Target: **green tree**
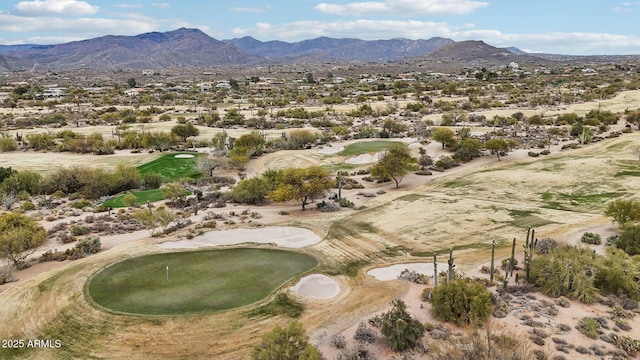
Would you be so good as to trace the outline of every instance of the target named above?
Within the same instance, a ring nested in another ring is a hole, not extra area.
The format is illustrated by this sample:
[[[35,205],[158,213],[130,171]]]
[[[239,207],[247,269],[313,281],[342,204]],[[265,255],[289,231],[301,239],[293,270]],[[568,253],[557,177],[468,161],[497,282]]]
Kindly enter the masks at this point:
[[[456,142],[456,135],[451,129],[438,127],[433,129],[431,137],[433,140],[441,143],[443,150],[446,146],[451,147],[455,146]]]
[[[497,155],[497,158],[500,162],[500,153],[509,151],[509,144],[506,140],[494,138],[489,140],[484,143],[484,147]]]
[[[47,237],[45,229],[29,216],[14,212],[0,214],[0,256],[5,258],[18,268],[23,268],[25,265],[25,258],[34,252],[36,248],[42,245],[46,242]]]
[[[261,177],[255,177],[257,178],[243,179],[233,189],[233,199],[238,202],[258,205],[262,203],[265,199],[270,190],[269,185],[265,179]]]
[[[465,137],[458,142],[454,156],[457,159],[463,161],[469,161],[479,156],[482,145],[479,140],[469,137]]]
[[[455,279],[445,284],[434,289],[432,296],[432,311],[437,318],[443,321],[452,322],[459,326],[470,325],[478,326],[482,324],[487,320],[493,309],[491,293],[487,290],[481,282],[472,280],[467,278]]]
[[[635,222],[625,224],[622,228],[622,232],[619,238],[615,243],[617,248],[621,249],[631,256],[640,254],[640,223]]]
[[[587,248],[579,248],[568,246],[560,246],[552,249],[546,254],[539,254],[530,264],[532,282],[539,287],[547,295],[554,297],[565,296],[586,303],[592,303],[597,300],[599,292],[594,283],[595,276],[597,272],[596,265],[599,257]]]
[[[384,154],[379,160],[371,169],[372,176],[383,178],[392,178],[394,181],[397,188],[405,175],[415,167],[417,160],[411,156],[407,147],[403,145],[394,145],[387,151]]]
[[[173,182],[162,185],[161,190],[165,198],[169,199],[170,203],[176,204],[178,201],[183,199],[189,193],[185,187],[181,183],[177,182]]]
[[[322,355],[316,347],[309,343],[309,339],[301,323],[293,321],[285,328],[277,326],[271,331],[263,335],[261,343],[254,348],[251,357],[252,360],[318,360],[322,359]]]
[[[171,211],[167,210],[165,206],[161,206],[156,209],[148,208],[143,209],[133,212],[132,216],[142,224],[150,232],[151,236],[155,235],[156,228],[159,226],[164,230],[169,223],[175,219],[175,215]]]
[[[620,228],[624,227],[627,223],[640,221],[640,201],[633,199],[616,199],[608,204],[604,212],[604,215],[613,218]]]
[[[137,87],[137,83],[135,79],[134,78],[130,78],[127,80],[127,84],[128,88],[133,88]]]
[[[406,304],[401,299],[395,299],[392,303],[392,308],[387,312],[380,315],[379,320],[379,325],[380,331],[387,339],[391,349],[398,352],[407,350],[413,348],[419,344],[425,330],[424,326],[417,320],[411,317],[407,310]]]
[[[172,127],[171,132],[173,134],[178,136],[183,140],[181,141],[186,142],[188,137],[194,137],[199,135],[199,131],[194,125],[190,124],[179,124]]]
[[[149,189],[159,189],[163,182],[163,178],[160,174],[154,173],[148,173],[146,174],[145,174],[142,180],[142,184],[144,188]]]
[[[44,181],[41,175],[35,172],[27,170],[24,170],[19,172],[11,174],[8,178],[4,179],[0,187],[0,193],[13,193],[18,194],[22,192],[25,192],[31,195],[37,195],[42,193]]]
[[[308,168],[290,168],[283,170],[277,185],[269,198],[274,201],[278,202],[294,200],[302,202],[302,210],[305,210],[306,203],[310,200],[323,196],[330,187],[332,183],[327,170],[317,166],[313,166]]]
[[[245,134],[236,139],[234,143],[234,150],[237,148],[242,148],[246,153],[249,158],[262,154],[265,144],[265,140],[262,134],[258,132],[254,131],[249,134]]]

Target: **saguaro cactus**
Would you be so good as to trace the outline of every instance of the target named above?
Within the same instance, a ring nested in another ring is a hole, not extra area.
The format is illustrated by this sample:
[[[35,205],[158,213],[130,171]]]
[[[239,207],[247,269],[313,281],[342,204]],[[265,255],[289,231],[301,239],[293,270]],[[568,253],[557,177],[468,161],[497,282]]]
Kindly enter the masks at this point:
[[[496,241],[494,240],[496,239],[492,240],[491,256],[490,273],[490,282],[493,283],[494,277],[494,273],[495,269],[494,265],[495,249]]]
[[[533,256],[534,250],[537,245],[538,240],[534,238],[535,233],[534,229],[529,228],[527,234],[526,242],[524,246],[524,254],[525,276],[526,282],[530,282],[530,266],[532,259],[533,261]]]
[[[450,251],[448,262],[448,266],[447,283],[448,284],[450,283],[453,277],[454,273],[454,267],[455,267],[453,255],[452,254],[453,250],[451,248]]]
[[[513,277],[513,273],[515,266],[515,252],[516,238],[514,238],[512,244],[511,258],[510,259],[509,266],[508,270],[510,271],[510,277]]]
[[[437,255],[435,252],[433,255],[434,273],[434,288],[437,287],[438,283],[438,276],[437,259]]]

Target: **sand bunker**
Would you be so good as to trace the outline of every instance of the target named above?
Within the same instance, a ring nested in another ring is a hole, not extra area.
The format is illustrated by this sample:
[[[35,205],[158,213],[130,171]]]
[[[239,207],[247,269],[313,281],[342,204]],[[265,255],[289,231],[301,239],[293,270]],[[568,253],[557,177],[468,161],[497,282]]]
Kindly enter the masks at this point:
[[[157,245],[164,249],[185,249],[226,245],[232,245],[244,243],[257,243],[264,244],[275,243],[278,247],[295,248],[300,248],[312,245],[321,241],[320,237],[311,231],[305,229],[293,227],[265,227],[261,228],[248,229],[240,228],[207,232],[192,239],[166,242]]]
[[[377,162],[382,154],[383,153],[379,152],[373,155],[369,154],[362,154],[352,158],[346,159],[345,163],[354,165],[367,164],[373,163]]]
[[[425,275],[429,277],[433,277],[434,266],[432,262],[430,263],[414,263],[398,264],[385,267],[372,269],[367,271],[367,275],[371,276],[376,279],[382,281],[386,281],[398,279],[398,277],[404,269],[412,270]],[[446,271],[449,266],[445,263],[438,263],[438,272]]]
[[[335,154],[340,152],[344,150],[344,147],[342,146],[334,146],[328,147],[330,146],[326,146],[324,147],[318,151],[320,154],[329,155]]]
[[[195,156],[192,154],[178,154],[173,157],[177,158],[192,158]]]
[[[338,283],[334,279],[322,274],[311,274],[300,279],[294,286],[290,287],[292,291],[300,295],[320,299],[329,299],[338,295],[341,289]]]

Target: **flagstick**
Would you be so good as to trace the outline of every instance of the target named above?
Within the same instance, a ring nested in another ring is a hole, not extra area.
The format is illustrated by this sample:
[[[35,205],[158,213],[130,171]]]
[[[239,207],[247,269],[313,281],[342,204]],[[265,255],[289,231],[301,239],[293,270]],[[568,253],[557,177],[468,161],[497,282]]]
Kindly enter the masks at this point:
[[[167,264],[166,269],[166,278],[168,282],[169,279],[169,267]]]

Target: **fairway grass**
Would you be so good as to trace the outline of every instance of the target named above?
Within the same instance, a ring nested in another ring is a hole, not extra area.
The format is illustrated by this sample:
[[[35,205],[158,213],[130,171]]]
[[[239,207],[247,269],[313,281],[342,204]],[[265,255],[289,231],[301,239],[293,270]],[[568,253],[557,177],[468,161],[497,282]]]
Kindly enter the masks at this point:
[[[161,175],[166,183],[167,182],[184,178],[196,178],[201,175],[196,166],[196,160],[198,156],[202,156],[202,154],[182,153],[168,153],[154,160],[137,167],[139,174],[143,177],[147,174],[153,173]],[[176,158],[175,155],[187,154],[196,155],[192,158]]]
[[[366,141],[353,143],[346,146],[344,150],[337,154],[344,156],[351,156],[364,154],[375,153],[386,150],[395,145],[407,145],[403,143],[396,141],[387,141],[382,140],[378,141]]]
[[[89,280],[86,289],[87,295],[100,306],[117,312],[148,315],[173,315],[212,312],[232,309],[253,303],[266,297],[283,284],[316,266],[318,261],[313,257],[305,254],[280,250],[239,248],[231,249],[157,254],[133,258],[115,264],[104,269]]]
[[[159,201],[164,199],[164,195],[161,189],[149,189],[151,190],[146,190],[131,192],[136,198],[135,205],[142,205],[148,202],[154,202]],[[122,200],[126,194],[125,194],[112,198],[104,202],[103,206],[114,208],[126,207]]]

